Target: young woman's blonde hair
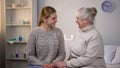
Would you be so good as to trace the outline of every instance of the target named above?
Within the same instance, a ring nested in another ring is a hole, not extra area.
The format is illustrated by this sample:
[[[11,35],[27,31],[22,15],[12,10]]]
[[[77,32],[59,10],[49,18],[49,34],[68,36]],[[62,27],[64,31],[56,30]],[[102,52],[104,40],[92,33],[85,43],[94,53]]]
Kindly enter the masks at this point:
[[[76,17],[84,18],[88,18],[91,23],[92,24],[93,24],[95,17],[97,13],[97,12],[96,8],[92,7],[93,8],[85,8],[83,7],[79,9],[76,13]]]
[[[38,20],[40,20],[38,24],[38,26],[42,25],[40,24],[45,22],[44,21],[43,19],[45,19],[49,18],[51,14],[55,13],[56,11],[53,7],[49,6],[44,6],[46,7],[43,7],[40,13],[40,19]]]

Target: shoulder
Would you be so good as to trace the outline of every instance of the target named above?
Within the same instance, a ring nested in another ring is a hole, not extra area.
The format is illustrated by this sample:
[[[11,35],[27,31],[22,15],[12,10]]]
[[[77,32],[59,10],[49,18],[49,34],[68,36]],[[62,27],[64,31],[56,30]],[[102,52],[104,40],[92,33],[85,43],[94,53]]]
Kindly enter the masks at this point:
[[[40,30],[40,28],[38,27],[36,27],[32,29],[32,32],[35,32]]]
[[[32,29],[31,34],[34,35],[39,34],[37,33],[41,31],[39,27],[36,27]]]
[[[63,33],[61,29],[56,27],[55,26],[54,30],[57,36],[57,37],[62,38],[63,38]]]
[[[96,29],[94,29],[90,31],[91,37],[92,39],[96,39],[94,38],[99,39],[101,38],[101,35],[99,31],[95,28]]]
[[[54,31],[58,33],[62,33],[62,30],[59,28],[55,27],[54,30]]]

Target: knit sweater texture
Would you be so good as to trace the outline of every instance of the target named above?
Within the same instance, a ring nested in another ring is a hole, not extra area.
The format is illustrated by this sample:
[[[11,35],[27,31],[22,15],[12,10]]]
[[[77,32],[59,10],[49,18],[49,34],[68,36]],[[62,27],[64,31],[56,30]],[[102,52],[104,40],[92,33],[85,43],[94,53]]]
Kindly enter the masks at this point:
[[[51,31],[45,31],[40,28],[41,27],[37,27],[35,28],[34,28],[30,34],[29,39],[28,37],[27,48],[27,58],[30,65],[41,65],[50,63],[54,62],[63,61],[65,57],[65,52],[64,43],[64,39],[62,31],[58,28],[54,27]]]

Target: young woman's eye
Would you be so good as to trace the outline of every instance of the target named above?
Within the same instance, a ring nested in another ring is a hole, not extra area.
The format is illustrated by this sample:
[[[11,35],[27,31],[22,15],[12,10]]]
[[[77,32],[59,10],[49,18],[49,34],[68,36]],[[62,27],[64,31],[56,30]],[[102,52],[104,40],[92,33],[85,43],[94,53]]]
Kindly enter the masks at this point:
[[[55,20],[57,18],[52,18],[52,20]]]

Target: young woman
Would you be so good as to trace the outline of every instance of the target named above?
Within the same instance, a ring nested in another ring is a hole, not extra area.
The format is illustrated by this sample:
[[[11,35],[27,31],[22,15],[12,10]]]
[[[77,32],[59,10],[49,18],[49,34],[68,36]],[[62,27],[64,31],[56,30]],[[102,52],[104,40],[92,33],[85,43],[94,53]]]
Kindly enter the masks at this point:
[[[27,57],[29,64],[29,68],[43,68],[49,66],[48,68],[50,68],[50,67],[52,68],[52,66],[54,66],[53,62],[63,61],[65,57],[64,43],[64,39],[63,34],[61,30],[59,28],[55,27],[55,25],[57,21],[57,16],[56,11],[53,7],[49,6],[46,6],[42,8],[40,15],[40,19],[39,26],[33,29],[29,37],[27,44],[28,48],[27,46]],[[51,62],[52,64],[50,64]]]

